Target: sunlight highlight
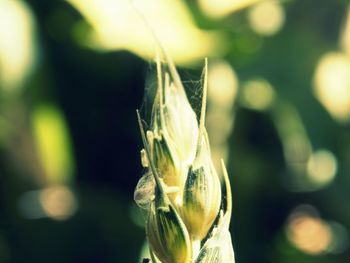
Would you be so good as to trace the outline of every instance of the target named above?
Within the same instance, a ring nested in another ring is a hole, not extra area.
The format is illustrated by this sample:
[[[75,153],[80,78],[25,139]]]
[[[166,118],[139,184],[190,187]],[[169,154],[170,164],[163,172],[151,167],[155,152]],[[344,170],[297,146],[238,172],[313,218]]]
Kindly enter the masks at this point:
[[[284,9],[279,1],[273,0],[267,0],[269,1],[264,1],[250,8],[248,15],[249,23],[252,29],[257,33],[264,36],[270,36],[276,34],[282,27],[284,23],[285,19],[285,14]]]
[[[0,1],[0,18],[1,16],[0,30],[0,86],[8,91],[15,90],[21,86],[24,80],[33,69],[35,63],[36,53],[33,34],[34,32],[34,23],[33,14],[26,4],[21,1],[15,0],[12,1],[6,0],[4,1]]]
[[[325,253],[332,242],[333,237],[332,232],[328,224],[319,217],[316,210],[310,206],[304,205],[295,209],[289,218],[286,228],[286,234],[289,241],[297,248],[307,254],[314,255],[319,255]]]
[[[214,63],[210,63],[208,78],[209,86],[209,98],[211,103],[217,104],[223,107],[231,107],[236,97],[238,89],[238,79],[236,74],[232,67],[228,63],[224,61]]]
[[[336,158],[333,153],[327,150],[318,150],[312,154],[307,165],[307,166],[309,177],[315,184],[319,186],[323,186],[327,185],[335,178],[337,171],[337,162]]]
[[[320,58],[317,66],[314,78],[314,90],[316,97],[331,115],[335,119],[341,122],[349,121],[350,117],[350,58],[346,54],[339,52],[329,52]]]
[[[29,191],[22,194],[18,201],[18,206],[20,214],[26,218],[31,220],[35,219],[46,218],[50,218],[56,220],[66,220],[73,216],[76,212],[78,208],[78,201],[75,195],[71,189],[66,186],[62,185],[58,185],[49,187],[39,190]]]
[[[242,103],[247,107],[256,110],[263,111],[269,109],[273,104],[275,100],[275,95],[274,90],[271,84],[265,80],[261,79],[257,79],[255,80],[251,80],[243,84],[242,95]]]
[[[74,32],[76,37],[81,44],[102,50],[127,50],[147,59],[153,58],[157,50],[157,45],[152,34],[144,21],[137,12],[129,0],[93,0],[89,1],[81,0],[68,0],[72,5],[80,11],[92,28],[85,29],[78,25]],[[201,59],[206,56],[215,54],[221,50],[220,46],[223,40],[220,34],[210,31],[205,31],[200,29],[195,25],[194,20],[188,8],[184,2],[180,0],[171,0],[167,1],[157,0],[142,1],[142,0],[131,1],[143,15],[163,45],[166,46],[172,58],[178,63],[188,63]]]
[[[54,187],[47,188],[41,191],[40,196],[40,201],[42,206],[48,217],[50,217],[56,220],[65,220],[72,216],[75,212],[77,208],[77,202],[75,196],[70,189],[64,186],[56,186]]]
[[[207,128],[209,136],[211,139],[211,154],[214,165],[218,171],[220,170],[221,164],[221,159],[227,161],[229,151],[227,140],[233,129],[234,117],[233,106],[237,96],[239,82],[237,75],[231,65],[222,59],[221,61],[210,63],[208,77],[208,98],[209,106],[207,112]]]

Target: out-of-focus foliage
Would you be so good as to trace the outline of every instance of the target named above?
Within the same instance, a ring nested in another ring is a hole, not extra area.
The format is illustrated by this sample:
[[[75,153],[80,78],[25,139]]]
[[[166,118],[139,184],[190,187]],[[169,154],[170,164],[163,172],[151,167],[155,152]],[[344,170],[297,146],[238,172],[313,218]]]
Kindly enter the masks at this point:
[[[168,49],[175,61],[185,63],[200,59],[209,54],[216,54],[221,52],[223,38],[220,34],[200,29],[194,22],[193,16],[186,5],[183,0],[169,0],[165,1],[159,0],[136,1],[122,0],[117,1],[105,0],[94,0],[90,1],[78,0],[69,0],[69,2],[81,12],[92,27],[91,29],[84,30],[84,24],[81,22],[75,26],[75,35],[77,39],[81,44],[104,50],[128,50],[148,59],[153,58],[156,51],[157,44],[149,27],[150,26],[159,39]]]
[[[7,0],[5,1],[1,1],[0,6],[0,15],[1,19],[0,28],[0,66],[1,70],[0,79],[0,84],[3,89],[15,89],[24,85],[24,80],[32,70],[34,66],[36,58],[35,35],[35,25],[31,10],[25,3],[18,1],[11,1]]]
[[[321,1],[294,0],[288,1],[266,0],[199,0],[195,1],[175,0],[117,0],[87,1],[1,0],[0,5],[0,262],[139,262],[144,239],[143,220],[133,202],[134,187],[143,172],[139,164],[140,139],[134,109],[141,107],[147,117],[147,97],[143,98],[145,79],[148,91],[152,91],[154,71],[152,60],[157,53],[152,32],[138,13],[144,17],[176,62],[187,66],[179,69],[195,109],[199,109],[201,68],[204,57],[209,57],[209,90],[207,121],[212,157],[217,166],[219,158],[224,158],[231,177],[233,200],[232,222],[230,227],[237,262],[315,262],[319,263],[350,262],[350,190],[350,107],[350,27],[349,2],[341,0]]]
[[[43,166],[44,171],[50,184],[60,184],[69,183],[74,172],[73,163],[73,159],[71,155],[70,141],[65,122],[59,110],[52,106],[48,105],[42,105],[33,110],[32,117],[33,134],[35,142],[35,146],[41,159],[40,160]]]
[[[237,11],[250,5],[255,3],[262,2],[262,0],[240,0],[236,1],[224,0],[198,0],[198,5],[201,10],[207,15],[214,18],[221,18],[230,15],[232,12]]]

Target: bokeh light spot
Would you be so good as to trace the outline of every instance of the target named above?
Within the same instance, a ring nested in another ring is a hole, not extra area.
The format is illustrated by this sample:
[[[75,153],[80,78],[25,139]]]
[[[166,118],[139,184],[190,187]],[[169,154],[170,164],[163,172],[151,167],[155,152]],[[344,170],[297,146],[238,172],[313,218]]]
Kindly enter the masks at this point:
[[[28,219],[35,219],[46,218],[48,217],[55,220],[65,220],[70,218],[77,211],[78,207],[78,201],[75,195],[69,187],[62,185],[55,185],[39,190],[30,191],[23,193],[20,197],[18,201],[18,207],[20,214],[24,217]]]
[[[25,3],[21,1],[0,1],[0,16],[1,20],[0,27],[0,83],[2,87],[7,90],[13,90],[19,88],[23,83],[23,81],[33,69],[35,64],[36,54],[34,36],[34,21],[32,13]]]
[[[324,186],[330,183],[335,177],[337,170],[337,162],[336,158],[333,153],[327,150],[318,150],[312,154],[308,162],[307,167],[308,173],[311,180],[316,184],[322,186]]]
[[[295,209],[290,216],[286,228],[286,234],[289,241],[297,248],[307,254],[313,255],[317,255],[325,253],[327,249],[331,244],[333,238],[331,229],[328,224],[319,217],[314,208],[309,206],[303,205]]]
[[[76,212],[77,208],[77,201],[72,191],[68,188],[64,186],[56,186],[48,188],[41,191],[40,198],[40,202],[42,206],[48,217],[58,220],[65,220],[69,218]]]
[[[249,23],[252,29],[257,33],[261,35],[268,36],[276,34],[282,27],[284,23],[285,19],[285,15],[284,10],[282,6],[279,1],[271,0],[267,1],[264,1],[255,5],[250,8],[248,15]]]
[[[242,98],[244,106],[257,110],[265,110],[269,108],[273,103],[275,99],[275,95],[274,90],[270,83],[266,82],[268,81],[257,79],[259,80],[253,80],[249,81],[244,84],[243,85],[242,94]]]
[[[214,165],[217,170],[221,170],[221,159],[226,160],[228,157],[228,145],[227,141],[233,127],[234,119],[234,104],[237,95],[239,82],[238,78],[234,70],[230,64],[224,60],[220,60],[209,64],[208,81],[208,99],[209,105],[207,113],[207,128],[211,143],[211,154]]]
[[[322,56],[318,63],[314,78],[314,85],[316,97],[326,109],[336,120],[344,122],[350,120],[350,58],[345,53],[337,52],[329,52]]]
[[[226,62],[220,61],[221,62],[211,63],[209,67],[208,81],[209,85],[209,98],[210,102],[215,104],[219,104],[224,107],[231,107],[236,97],[237,92],[238,88],[238,79],[236,74],[232,67]]]

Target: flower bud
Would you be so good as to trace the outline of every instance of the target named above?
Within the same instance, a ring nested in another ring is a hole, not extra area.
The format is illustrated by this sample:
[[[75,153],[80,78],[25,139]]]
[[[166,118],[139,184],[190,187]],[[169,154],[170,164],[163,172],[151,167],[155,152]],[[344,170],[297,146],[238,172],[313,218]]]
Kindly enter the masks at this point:
[[[181,219],[172,205],[163,206],[157,205],[157,200],[152,203],[146,227],[146,230],[151,250],[161,262],[172,263],[189,263],[192,256],[191,244],[188,233]]]

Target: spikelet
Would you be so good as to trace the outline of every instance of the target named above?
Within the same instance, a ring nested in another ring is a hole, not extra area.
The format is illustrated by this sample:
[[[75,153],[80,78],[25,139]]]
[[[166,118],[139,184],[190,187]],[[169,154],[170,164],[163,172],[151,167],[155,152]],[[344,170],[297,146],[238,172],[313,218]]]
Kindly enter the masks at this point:
[[[205,243],[202,248],[198,256],[195,261],[195,263],[202,263],[225,262],[235,262],[234,257],[234,252],[233,250],[231,236],[229,232],[229,226],[231,217],[232,209],[232,204],[231,189],[228,176],[225,165],[223,161],[221,161],[225,184],[226,188],[227,198],[227,206],[226,211],[224,215],[220,215],[219,223],[214,228],[209,239]]]
[[[219,179],[212,162],[210,155],[209,143],[206,131],[204,125],[207,88],[207,61],[206,59],[204,74],[204,79],[203,94],[201,114],[199,132],[196,155],[194,161],[189,167],[186,181],[183,192],[183,200],[182,202],[181,213],[188,229],[191,229],[191,235],[193,240],[201,241],[207,234],[210,228],[218,214],[221,202],[221,188]]]
[[[192,252],[190,244],[189,235],[181,219],[171,203],[170,202],[164,190],[157,171],[151,159],[150,161],[150,149],[146,139],[139,113],[137,112],[142,138],[151,171],[155,180],[154,198],[151,202],[146,225],[146,231],[149,243],[153,253],[163,262],[176,263],[187,263],[191,258],[191,252]]]
[[[162,50],[166,63],[161,63],[157,57],[157,92],[153,104],[151,121],[146,133],[139,114],[137,112],[144,148],[141,152],[141,164],[147,171],[140,180],[135,190],[134,198],[136,202],[146,213],[146,231],[152,263],[234,263],[234,256],[229,228],[231,213],[231,192],[227,173],[223,163],[222,170],[225,180],[227,207],[223,210],[223,198],[220,181],[211,159],[209,142],[204,123],[206,103],[208,66],[206,61],[204,69],[204,80],[202,105],[199,123],[196,115],[189,102],[179,76],[172,61],[163,49]]]

